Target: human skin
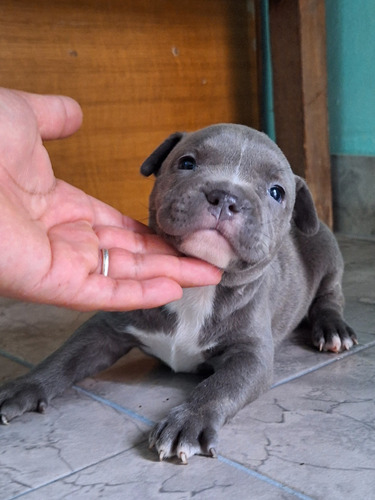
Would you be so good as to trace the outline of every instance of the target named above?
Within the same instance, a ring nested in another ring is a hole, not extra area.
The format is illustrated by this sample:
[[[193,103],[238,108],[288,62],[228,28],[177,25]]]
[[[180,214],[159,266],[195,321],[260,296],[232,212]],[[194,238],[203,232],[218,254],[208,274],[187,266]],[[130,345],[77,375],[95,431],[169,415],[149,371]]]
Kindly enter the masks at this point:
[[[174,249],[150,231],[148,227],[128,217],[106,204],[54,176],[52,165],[43,141],[67,137],[78,130],[82,121],[82,112],[78,103],[69,97],[32,94],[0,88],[0,260],[0,295],[35,302],[53,304],[79,310],[125,310],[156,307],[182,297],[182,287],[199,286],[219,283],[221,274],[217,268],[196,259],[179,256]],[[107,277],[101,274],[101,251],[104,247],[109,250],[109,273]]]

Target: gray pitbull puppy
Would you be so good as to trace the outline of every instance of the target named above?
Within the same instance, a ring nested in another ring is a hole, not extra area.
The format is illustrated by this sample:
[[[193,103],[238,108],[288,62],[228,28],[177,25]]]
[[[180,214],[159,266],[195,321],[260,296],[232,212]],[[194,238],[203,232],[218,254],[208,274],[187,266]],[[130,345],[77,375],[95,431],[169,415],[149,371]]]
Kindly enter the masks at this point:
[[[154,173],[156,180],[150,199],[150,227],[182,253],[202,259],[224,269],[220,285],[186,289],[182,299],[159,308],[129,312],[98,313],[77,330],[67,342],[28,374],[6,384],[0,392],[0,413],[3,424],[26,411],[44,411],[50,400],[72,384],[109,366],[135,346],[160,359],[176,371],[195,372],[208,365],[213,372],[199,384],[184,403],[174,408],[151,432],[150,445],[155,446],[161,460],[176,455],[185,463],[194,454],[216,456],[218,430],[246,404],[254,400],[269,387],[272,381],[275,345],[306,317],[310,323],[313,343],[321,350],[339,351],[349,349],[357,342],[355,334],[342,317],[343,299],[341,284],[343,262],[333,234],[318,220],[311,195],[303,179],[294,175],[286,159],[277,146],[265,135],[245,126],[220,124],[191,133],[175,133],[159,146],[142,165],[141,171],[146,177]]]

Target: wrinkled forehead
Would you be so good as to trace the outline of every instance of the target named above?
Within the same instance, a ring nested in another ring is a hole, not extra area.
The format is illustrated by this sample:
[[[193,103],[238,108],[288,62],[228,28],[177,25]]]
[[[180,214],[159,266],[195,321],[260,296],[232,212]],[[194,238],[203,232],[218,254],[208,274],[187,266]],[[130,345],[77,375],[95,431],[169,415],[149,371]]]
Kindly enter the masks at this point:
[[[180,154],[190,154],[196,158],[198,164],[204,165],[206,169],[214,170],[224,176],[236,177],[240,180],[246,182],[251,176],[252,180],[259,175],[263,178],[269,178],[273,180],[282,179],[293,179],[293,174],[288,162],[283,154],[276,144],[264,134],[248,127],[237,125],[216,125],[187,135],[181,143],[179,150]]]

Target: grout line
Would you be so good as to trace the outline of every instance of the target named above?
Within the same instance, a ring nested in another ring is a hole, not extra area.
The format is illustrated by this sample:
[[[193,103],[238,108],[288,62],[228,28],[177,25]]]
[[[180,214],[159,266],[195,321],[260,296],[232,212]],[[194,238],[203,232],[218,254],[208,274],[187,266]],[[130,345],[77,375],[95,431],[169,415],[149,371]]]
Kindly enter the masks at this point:
[[[312,497],[307,496],[279,482],[253,470],[237,462],[219,455],[218,460],[249,475],[253,477],[277,488],[302,500],[313,500]]]
[[[312,500],[312,498],[301,493],[285,485],[258,472],[235,461],[220,455],[218,455],[218,460],[225,464],[259,480],[284,491],[302,500]],[[73,386],[75,390],[77,390],[82,393],[95,400],[113,408],[113,409],[143,423],[151,427],[156,424],[151,420],[146,418],[134,411],[110,401],[90,391],[77,386]]]
[[[312,498],[285,485],[246,466],[240,463],[218,454],[218,460],[223,463],[263,482],[298,498],[301,500],[312,500]],[[142,422],[150,427],[154,425],[153,421],[128,408],[124,407],[79,386],[75,385],[72,388],[91,398],[122,413],[135,420]],[[365,345],[356,347],[355,349],[308,369],[304,370],[293,376],[288,377],[272,385],[271,389],[287,383],[308,374],[362,351],[375,346],[375,340]],[[123,451],[96,463],[88,465],[65,476],[57,478],[39,487],[24,492],[13,497],[13,499],[19,498],[26,495],[31,492],[49,485],[73,474],[79,473],[89,467],[94,467],[104,461],[115,457],[123,452]],[[0,355],[17,363],[30,368],[32,364],[7,352],[0,349]]]
[[[340,354],[336,357],[332,358],[328,360],[301,371],[295,374],[285,378],[273,384],[270,389],[273,389],[302,377],[339,361],[356,354],[362,351],[375,346],[375,340],[361,346],[358,346],[351,350]]]
[[[336,239],[340,240],[340,238],[347,239],[354,241],[353,240],[365,241],[373,243],[375,242],[375,237],[370,235],[358,235],[342,232],[334,232]],[[342,242],[338,241],[340,245],[340,243]]]
[[[218,461],[222,463],[238,470],[262,482],[279,489],[301,500],[313,500],[312,498],[289,487],[275,480],[237,462],[218,454]],[[121,406],[79,386],[74,385],[73,388],[91,398],[122,413],[151,427],[153,426],[155,422],[125,407]],[[122,451],[101,460],[95,463],[89,464],[81,468],[62,476],[56,478],[44,484],[21,493],[11,498],[11,500],[14,500],[36,491],[81,472],[91,467],[94,467],[108,460],[121,455],[124,451],[123,449]]]
[[[119,412],[124,414],[145,424],[151,427],[151,426],[155,425],[155,422],[137,413],[130,409],[117,404],[90,391],[74,384],[73,388],[78,391],[97,401],[106,405],[114,409]]]
[[[308,496],[281,483],[255,471],[239,463],[218,454],[217,460],[246,474],[269,485],[277,488],[301,500],[313,500],[313,498]],[[82,472],[92,467],[98,466],[110,459],[120,456],[128,450],[123,450],[109,457],[105,457],[97,462],[85,465],[85,466],[55,478],[41,485],[32,488],[26,491],[17,494],[9,499],[11,500],[15,500],[37,491]]]
[[[311,498],[287,486],[237,462],[222,456],[218,454],[218,460],[223,463],[263,482],[277,488],[302,500],[312,500]],[[119,412],[126,415],[134,420],[139,421],[151,427],[156,423],[130,409],[117,404],[92,392],[77,385],[72,385],[75,390],[100,403],[110,407]],[[11,498],[14,500],[54,483],[64,479],[69,476],[83,471],[89,467],[94,467],[103,461],[88,465],[69,474],[55,479],[36,488],[21,493]],[[34,365],[23,360],[0,349],[0,355],[17,363],[30,368]],[[123,452],[120,452],[115,455],[105,458],[105,460],[113,458]]]
[[[1,349],[0,350],[0,356],[1,356],[7,359],[23,366],[30,369],[33,368],[34,365],[31,363],[24,360],[23,359],[9,353],[8,352]]]
[[[128,451],[128,449],[122,450],[108,457],[104,457],[98,461],[84,466],[73,471],[62,474],[54,478],[43,484],[36,486],[32,487],[28,490],[17,494],[8,500],[15,500],[19,498],[23,497],[49,486],[60,481],[63,481],[68,478],[75,475],[80,473],[92,467],[99,465],[109,459],[115,458],[122,455]]]

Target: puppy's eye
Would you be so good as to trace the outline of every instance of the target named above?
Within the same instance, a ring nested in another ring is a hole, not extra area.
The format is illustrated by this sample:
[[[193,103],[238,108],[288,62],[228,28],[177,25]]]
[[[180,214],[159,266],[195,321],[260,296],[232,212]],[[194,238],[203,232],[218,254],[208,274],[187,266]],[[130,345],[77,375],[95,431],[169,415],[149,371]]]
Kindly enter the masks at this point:
[[[180,159],[179,162],[178,168],[184,170],[194,170],[198,167],[194,158],[189,156],[185,156]]]
[[[275,199],[278,203],[281,203],[283,200],[285,195],[285,191],[284,190],[281,186],[275,185],[270,188],[269,191],[270,196]]]

